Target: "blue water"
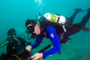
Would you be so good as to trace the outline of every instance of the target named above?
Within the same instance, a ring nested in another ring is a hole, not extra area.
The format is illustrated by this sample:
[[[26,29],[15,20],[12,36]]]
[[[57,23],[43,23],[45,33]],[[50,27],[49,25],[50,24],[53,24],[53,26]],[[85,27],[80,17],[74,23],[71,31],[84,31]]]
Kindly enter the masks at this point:
[[[74,13],[74,9],[77,8],[83,8],[87,9],[90,8],[90,0],[0,0],[0,42],[3,42],[7,37],[7,31],[11,28],[15,28],[16,30],[18,35],[20,34],[24,34],[25,36],[27,35],[25,31],[26,31],[25,23],[26,19],[36,19],[36,14],[37,16],[38,12],[41,12],[42,14],[43,16],[43,14],[48,12],[53,13],[57,13],[64,16],[69,17]],[[56,54],[52,55],[54,56],[48,57],[44,60],[90,60],[90,32],[88,32],[80,31],[80,32],[74,35],[73,35],[69,37],[73,40],[68,41],[67,43],[62,45],[62,48],[61,55]],[[74,23],[76,23],[80,22],[87,12],[87,11],[83,12],[80,12],[76,17],[74,21]],[[50,41],[46,39],[45,38],[43,42],[42,42],[41,46],[40,46],[32,51],[34,53],[35,53],[40,49],[46,45],[46,43],[50,44]],[[6,53],[6,52],[6,46],[0,49],[0,56],[3,52]],[[86,27],[90,28],[90,21],[88,21],[88,24],[87,22]],[[33,40],[31,41],[29,41],[33,43],[35,41]]]

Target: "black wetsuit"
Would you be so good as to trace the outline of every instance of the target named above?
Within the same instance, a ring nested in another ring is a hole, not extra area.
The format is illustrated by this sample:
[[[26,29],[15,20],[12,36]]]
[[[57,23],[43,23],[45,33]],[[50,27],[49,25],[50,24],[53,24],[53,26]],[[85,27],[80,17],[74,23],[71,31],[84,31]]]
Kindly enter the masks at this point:
[[[73,24],[73,21],[75,17],[78,12],[75,12],[69,19],[71,22],[70,26],[67,26],[65,27],[67,31],[66,33],[70,33],[70,35],[74,34],[78,32],[84,28],[90,17],[90,14],[87,13],[84,17],[80,23]]]
[[[30,43],[27,43],[23,38],[19,37],[16,38],[18,39],[8,43],[7,48],[7,54],[10,58],[12,54],[19,56],[20,58],[25,57],[23,58],[28,58],[24,56],[26,55],[30,55],[30,53],[29,52],[25,50],[25,47],[28,45],[30,45]]]
[[[81,30],[85,29],[85,26],[88,21],[90,17],[90,13],[87,13],[84,17],[80,23],[73,24],[73,21],[78,12],[75,11],[73,15],[69,18],[68,19],[70,23],[69,25],[67,21],[65,27],[65,28],[67,32],[64,33],[63,38],[61,41],[61,43],[66,43],[68,39],[69,40],[70,40],[69,36],[73,34],[77,33]]]

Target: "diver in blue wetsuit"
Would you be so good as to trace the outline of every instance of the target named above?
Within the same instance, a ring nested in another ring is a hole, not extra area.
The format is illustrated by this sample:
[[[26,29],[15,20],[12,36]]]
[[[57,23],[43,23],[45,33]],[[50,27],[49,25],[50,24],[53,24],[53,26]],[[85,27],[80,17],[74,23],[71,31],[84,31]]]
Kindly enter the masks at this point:
[[[59,33],[61,33],[61,35],[64,31],[62,27],[63,26],[60,26],[57,24],[56,23],[45,20],[44,20],[40,22],[40,26],[37,24],[35,20],[29,20],[29,18],[26,22],[27,30],[28,28],[27,34],[29,32],[35,34],[36,34],[36,39],[35,43],[30,46],[29,46],[25,49],[30,50],[37,47],[38,45],[39,47],[39,45],[42,41],[44,37],[49,38],[54,46],[54,47],[47,51],[40,53],[35,54],[32,58],[35,58],[32,60],[35,60],[36,58],[36,60],[42,57],[44,57],[44,58],[48,56],[49,55],[51,55],[61,51],[61,48],[59,39],[57,35]],[[56,26],[57,26],[57,27],[56,28]],[[59,28],[59,29],[58,30],[58,28]]]
[[[80,9],[76,9],[74,14],[69,18],[70,20],[70,21],[66,18],[63,16],[56,15],[50,14],[49,13],[44,16],[45,18],[42,19],[42,21],[40,21],[40,25],[35,22],[37,21],[28,19],[27,20],[25,25],[27,26],[27,31],[26,31],[29,35],[31,32],[33,36],[34,34],[34,38],[36,35],[36,39],[35,43],[30,46],[29,45],[26,49],[30,51],[32,49],[37,47],[42,42],[43,38],[44,37],[49,38],[54,46],[53,48],[47,51],[40,53],[38,53],[31,57],[35,59],[32,60],[36,60],[42,57],[44,57],[44,58],[48,56],[49,55],[51,55],[61,51],[61,47],[60,43],[64,43],[69,39],[69,35],[75,34],[76,33],[83,29],[85,32],[85,28],[87,32],[89,29],[86,29],[85,26],[88,20],[89,20],[90,14],[90,9],[87,10],[88,12],[84,18],[83,18],[82,22],[81,22],[77,24],[72,24],[73,22],[74,17],[75,17],[78,12],[83,11]],[[62,23],[62,25],[59,25],[58,22]],[[55,18],[53,19],[54,18],[49,18],[51,16]],[[61,26],[64,25],[65,25],[65,27]],[[56,21],[55,19],[56,17]]]

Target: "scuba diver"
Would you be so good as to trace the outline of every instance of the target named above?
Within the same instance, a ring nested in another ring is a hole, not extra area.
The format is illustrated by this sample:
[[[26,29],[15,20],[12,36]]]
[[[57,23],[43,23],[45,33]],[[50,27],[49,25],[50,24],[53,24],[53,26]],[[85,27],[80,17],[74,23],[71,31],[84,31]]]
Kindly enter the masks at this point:
[[[44,37],[49,38],[50,38],[50,39],[54,46],[53,48],[45,52],[45,51],[41,53],[36,53],[34,56],[30,57],[34,59],[32,60],[37,60],[41,58],[41,57],[45,57],[44,58],[48,56],[49,55],[55,54],[56,53],[62,50],[61,49],[61,48],[58,36],[57,35],[57,31],[61,32],[60,33],[64,32],[63,28],[59,26],[59,25],[54,23],[54,24],[51,22],[49,21],[49,25],[48,22],[45,20],[40,23],[40,26],[37,24],[35,20],[29,20],[29,18],[26,22],[27,30],[28,28],[27,33],[37,34],[36,35],[36,39],[35,43],[34,43],[30,46],[28,46],[28,50],[30,50],[36,48],[38,45],[39,47],[39,45],[42,41]],[[57,26],[57,27],[54,26],[58,25]],[[59,29],[56,28],[60,27],[59,28]],[[50,24],[51,23],[51,26]]]
[[[25,24],[27,28],[27,31],[26,31],[28,34],[32,33],[30,34],[34,35],[34,39],[36,36],[36,41],[30,46],[27,47],[29,51],[34,48],[38,47],[42,41],[44,37],[49,38],[54,46],[50,50],[39,53],[37,53],[30,58],[33,58],[33,60],[37,60],[41,58],[42,56],[44,58],[48,56],[56,53],[61,51],[61,43],[66,43],[66,42],[69,38],[69,36],[78,32],[81,30],[87,31],[88,33],[89,29],[85,27],[86,24],[89,19],[90,15],[90,9],[87,10],[88,12],[81,22],[76,24],[73,24],[74,17],[75,17],[77,13],[81,11],[86,11],[82,9],[77,9],[79,8],[75,9],[75,13],[69,18],[67,18],[58,14],[53,14],[47,13],[39,19],[42,21],[39,21],[39,25],[35,20],[31,19],[27,19]]]
[[[31,43],[30,42],[26,42],[25,39],[22,38],[17,36],[15,29],[11,28],[13,29],[10,29],[7,33],[7,39],[5,40],[9,41],[7,45],[7,54],[3,53],[1,56],[1,60],[23,60],[28,59],[31,55],[32,54],[28,51],[27,51],[26,47],[29,45],[31,45]]]

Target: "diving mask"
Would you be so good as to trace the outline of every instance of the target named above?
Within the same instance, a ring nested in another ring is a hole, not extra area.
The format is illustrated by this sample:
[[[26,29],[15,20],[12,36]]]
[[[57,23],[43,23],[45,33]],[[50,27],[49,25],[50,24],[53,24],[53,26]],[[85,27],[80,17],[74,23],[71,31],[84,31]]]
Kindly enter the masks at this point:
[[[28,27],[27,28],[26,33],[28,34],[33,33],[34,29],[34,26],[30,26]]]
[[[12,34],[11,32],[8,36],[9,39],[14,39],[16,37],[16,33],[14,31]]]

